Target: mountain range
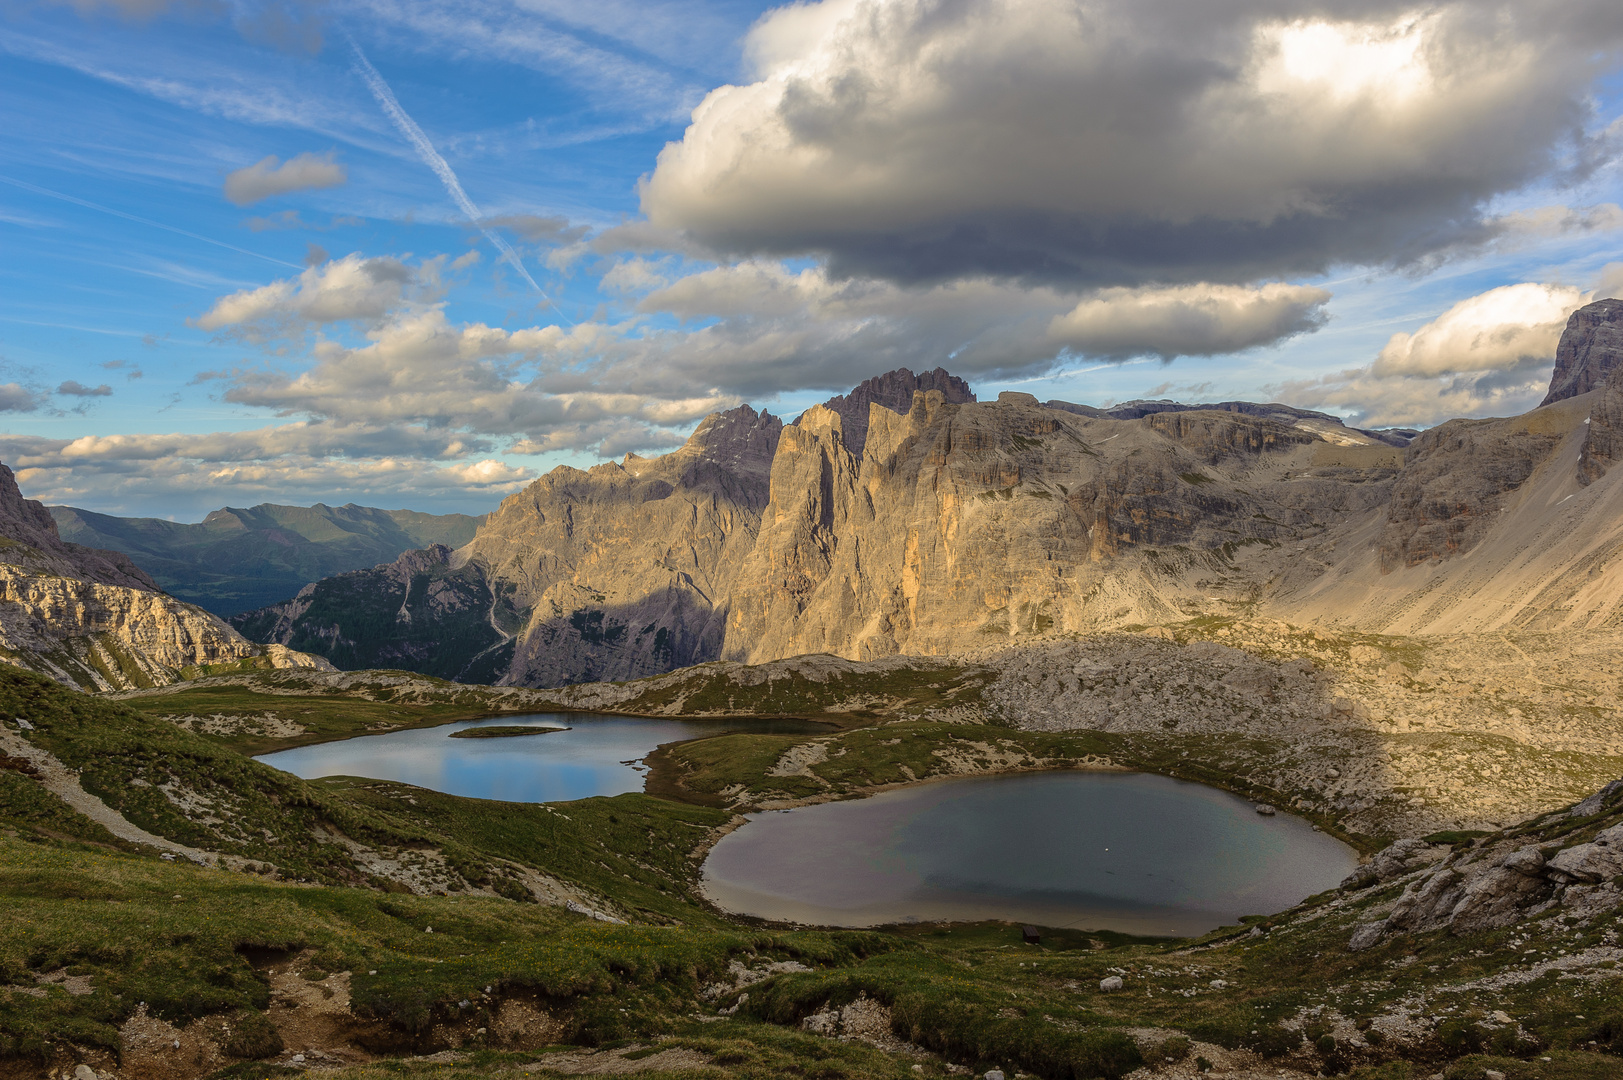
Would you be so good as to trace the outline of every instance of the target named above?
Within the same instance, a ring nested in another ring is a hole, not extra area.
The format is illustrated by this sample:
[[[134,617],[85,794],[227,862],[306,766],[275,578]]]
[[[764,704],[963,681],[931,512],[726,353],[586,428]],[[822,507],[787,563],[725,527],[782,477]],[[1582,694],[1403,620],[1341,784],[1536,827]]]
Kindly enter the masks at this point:
[[[199,524],[178,523],[155,518],[123,518],[65,506],[47,507],[64,541],[121,552],[137,563],[165,592],[223,617],[286,599],[310,581],[391,560],[406,551],[443,543],[456,548],[470,540],[483,517],[459,514],[437,515],[407,510],[384,510],[356,505],[296,507],[268,503],[245,509],[227,507],[212,512]]]
[[[332,669],[326,660],[288,650],[284,646],[252,644],[212,613],[168,595],[124,554],[64,541],[52,516],[39,502],[23,499],[10,469],[0,464],[0,600],[0,659],[84,690],[102,691],[161,685],[212,671],[258,667]]]
[[[1105,410],[1008,391],[986,403],[948,372],[891,371],[787,423],[747,406],[710,416],[675,453],[554,471],[500,504],[463,547],[439,546],[308,585],[293,599],[231,619],[251,639],[324,655],[342,667],[395,666],[448,677],[539,687],[635,678],[721,658],[756,663],[819,651],[858,661],[896,654],[963,655],[1048,636],[1168,624],[1208,614],[1250,615],[1392,633],[1605,624],[1614,615],[1623,490],[1606,472],[1623,450],[1618,419],[1623,389],[1606,386],[1623,357],[1616,335],[1623,302],[1602,300],[1575,313],[1562,340],[1550,398],[1532,413],[1501,420],[1456,420],[1427,431],[1359,431],[1328,415],[1275,404],[1135,402]]]

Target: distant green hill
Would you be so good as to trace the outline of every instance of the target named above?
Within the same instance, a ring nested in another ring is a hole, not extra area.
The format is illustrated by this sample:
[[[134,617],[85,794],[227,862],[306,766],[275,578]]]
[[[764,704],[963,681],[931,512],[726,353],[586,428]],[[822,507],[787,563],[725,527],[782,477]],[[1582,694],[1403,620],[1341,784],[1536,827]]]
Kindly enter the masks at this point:
[[[460,514],[436,515],[407,510],[385,510],[354,505],[298,507],[264,504],[247,509],[225,508],[210,513],[201,524],[183,524],[151,518],[122,518],[59,505],[48,508],[64,541],[125,553],[170,594],[225,617],[291,598],[304,584],[337,574],[392,561],[403,552],[436,544],[458,547],[470,540],[483,517]]]

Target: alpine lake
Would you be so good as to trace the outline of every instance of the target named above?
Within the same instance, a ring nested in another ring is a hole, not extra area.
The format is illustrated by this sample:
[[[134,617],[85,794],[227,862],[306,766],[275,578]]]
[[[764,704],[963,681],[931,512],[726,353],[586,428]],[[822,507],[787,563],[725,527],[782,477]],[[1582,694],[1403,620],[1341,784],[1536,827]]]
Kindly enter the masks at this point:
[[[1155,936],[1194,936],[1236,921],[1240,915],[1273,913],[1335,885],[1358,864],[1356,851],[1291,814],[1260,815],[1252,804],[1219,789],[1146,773],[1077,770],[949,779],[888,790],[866,798],[754,813],[713,847],[703,866],[703,890],[719,909],[736,914],[813,925],[858,927],[917,922],[998,920]],[[828,726],[788,719],[664,720],[572,713],[506,717],[370,735],[262,755],[259,761],[305,778],[345,775],[402,782],[458,796],[518,802],[556,802],[642,791],[646,770],[642,759],[660,745],[731,733],[818,734]]]

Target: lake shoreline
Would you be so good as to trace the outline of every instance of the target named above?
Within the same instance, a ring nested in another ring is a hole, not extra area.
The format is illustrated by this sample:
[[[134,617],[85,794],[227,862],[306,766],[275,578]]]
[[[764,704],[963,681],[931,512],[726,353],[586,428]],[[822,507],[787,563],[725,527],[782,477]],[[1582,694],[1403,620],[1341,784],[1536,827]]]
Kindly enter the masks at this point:
[[[1359,852],[1296,815],[1258,816],[1251,801],[1212,785],[1120,768],[1014,770],[939,778],[959,781],[958,790],[929,793],[930,783],[891,785],[878,797],[802,801],[794,820],[775,816],[791,808],[762,806],[759,816],[738,816],[716,829],[703,857],[700,896],[720,916],[788,927],[862,928],[919,923],[1004,922],[1172,939],[1203,937],[1250,915],[1271,915],[1337,884],[1359,861]],[[758,826],[746,837],[736,837],[744,823]]]

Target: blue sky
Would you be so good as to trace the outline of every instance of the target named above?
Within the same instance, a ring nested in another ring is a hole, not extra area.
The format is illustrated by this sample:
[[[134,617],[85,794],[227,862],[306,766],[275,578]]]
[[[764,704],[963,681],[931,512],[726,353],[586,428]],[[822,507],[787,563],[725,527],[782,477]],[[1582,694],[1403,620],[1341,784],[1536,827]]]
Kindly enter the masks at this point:
[[[968,0],[944,16],[925,0],[827,0],[790,9],[722,2],[207,4],[13,4],[0,19],[0,111],[8,136],[0,178],[0,454],[30,496],[110,512],[194,520],[218,505],[319,501],[481,512],[546,469],[674,446],[708,410],[747,402],[788,416],[891,366],[947,366],[988,398],[1003,388],[1098,404],[1140,397],[1282,400],[1392,427],[1519,411],[1536,403],[1566,313],[1621,286],[1619,17],[1605,4],[1507,5],[1532,26],[1515,42],[1476,36],[1466,4],[1427,9],[1351,2],[1281,20],[1274,5],[1135,4],[1113,43],[1061,0]],[[473,223],[364,77],[364,55],[483,217]],[[1169,71],[1229,73],[1175,101]],[[503,261],[510,246],[538,288]]]

